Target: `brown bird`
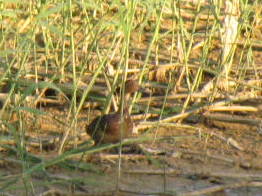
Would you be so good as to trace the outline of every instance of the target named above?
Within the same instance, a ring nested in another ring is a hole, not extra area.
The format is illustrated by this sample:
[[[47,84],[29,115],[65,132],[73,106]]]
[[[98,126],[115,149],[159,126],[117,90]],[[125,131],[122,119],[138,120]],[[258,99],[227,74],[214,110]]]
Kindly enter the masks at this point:
[[[96,146],[97,144],[110,143],[115,143],[121,141],[121,139],[127,138],[131,136],[134,128],[134,124],[129,113],[127,104],[126,104],[123,109],[122,120],[121,122],[121,107],[119,107],[119,110],[115,113],[100,116],[96,118],[86,127],[86,131],[92,138],[95,142]],[[127,103],[130,95],[140,89],[138,82],[135,80],[127,80],[125,83],[125,103]]]

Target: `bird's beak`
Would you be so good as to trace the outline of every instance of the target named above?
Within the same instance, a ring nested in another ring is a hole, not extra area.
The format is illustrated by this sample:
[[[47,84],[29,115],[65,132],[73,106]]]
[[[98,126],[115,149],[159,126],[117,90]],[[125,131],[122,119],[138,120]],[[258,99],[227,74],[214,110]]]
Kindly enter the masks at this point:
[[[140,86],[138,90],[138,92],[143,93],[141,94],[146,94],[146,95],[150,94],[150,92],[149,88],[143,87],[145,86]]]

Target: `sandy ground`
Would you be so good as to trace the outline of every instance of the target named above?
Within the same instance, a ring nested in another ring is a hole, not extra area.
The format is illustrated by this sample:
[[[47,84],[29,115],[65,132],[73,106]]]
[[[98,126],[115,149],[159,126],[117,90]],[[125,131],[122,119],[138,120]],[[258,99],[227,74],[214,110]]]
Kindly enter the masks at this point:
[[[3,194],[20,195],[93,195],[111,195],[119,187],[118,195],[162,195],[166,194],[191,195],[244,195],[262,195],[262,137],[257,126],[250,126],[242,124],[213,121],[209,120],[190,125],[196,129],[170,128],[156,128],[148,132],[140,132],[138,137],[146,136],[155,137],[161,137],[165,139],[148,141],[142,144],[143,149],[150,150],[156,154],[136,152],[124,152],[121,159],[121,168],[119,173],[119,155],[107,151],[81,157],[73,157],[74,161],[89,163],[90,169],[73,168],[64,168],[56,165],[46,168],[45,172],[36,172],[27,178],[21,176],[23,170],[27,168],[29,163],[22,164],[17,161],[21,155],[2,149],[1,173],[2,179],[1,185]],[[66,129],[51,116],[36,120],[33,125],[29,123],[27,126],[31,128],[30,136],[45,138],[54,138]],[[38,157],[42,157],[46,160],[57,156],[58,142],[50,142],[42,148],[33,143],[33,139],[28,139],[28,151]],[[88,140],[88,136],[83,133],[86,120],[80,120],[77,129],[80,138],[79,143]],[[66,111],[50,108],[46,111],[61,119],[66,118]],[[257,118],[260,116],[251,114],[245,118]],[[65,149],[74,148],[69,143]],[[84,119],[85,113],[79,117]],[[13,188],[8,187],[9,182]],[[34,131],[37,126],[39,131]]]

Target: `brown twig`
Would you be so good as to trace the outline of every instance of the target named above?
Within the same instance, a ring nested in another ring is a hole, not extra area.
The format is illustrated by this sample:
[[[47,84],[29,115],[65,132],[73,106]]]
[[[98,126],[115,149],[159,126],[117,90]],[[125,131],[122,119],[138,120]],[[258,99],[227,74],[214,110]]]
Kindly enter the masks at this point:
[[[179,194],[182,196],[192,196],[203,195],[217,192],[226,190],[227,189],[234,189],[244,187],[262,187],[262,182],[252,181],[242,181],[244,182],[230,183],[232,184],[220,185],[214,186],[207,188],[202,189],[190,192]]]

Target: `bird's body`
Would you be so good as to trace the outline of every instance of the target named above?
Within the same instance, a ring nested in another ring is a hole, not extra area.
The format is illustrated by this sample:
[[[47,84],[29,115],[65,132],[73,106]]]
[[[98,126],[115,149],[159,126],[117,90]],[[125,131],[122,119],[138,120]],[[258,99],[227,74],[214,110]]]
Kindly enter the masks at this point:
[[[114,143],[118,142],[122,139],[129,137],[132,135],[133,127],[133,122],[130,116],[127,107],[123,112],[123,119],[121,119],[121,112],[118,112],[101,116],[98,117],[94,119],[87,129],[87,133],[92,137],[96,144],[110,143]]]
[[[128,108],[126,105],[123,109],[122,118],[121,117],[121,111],[120,109],[115,113],[103,115],[96,118],[87,126],[86,131],[92,138],[95,142],[95,144],[112,143],[120,142],[122,139],[127,138],[131,136],[134,128],[134,124],[132,119],[129,113]],[[139,89],[137,81],[133,80],[127,80],[125,83],[125,91],[126,99],[128,98],[131,93],[135,92]],[[126,104],[127,100],[125,100]]]

